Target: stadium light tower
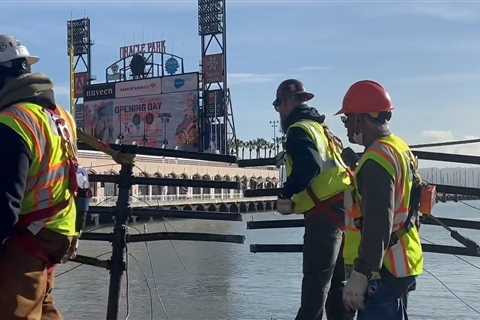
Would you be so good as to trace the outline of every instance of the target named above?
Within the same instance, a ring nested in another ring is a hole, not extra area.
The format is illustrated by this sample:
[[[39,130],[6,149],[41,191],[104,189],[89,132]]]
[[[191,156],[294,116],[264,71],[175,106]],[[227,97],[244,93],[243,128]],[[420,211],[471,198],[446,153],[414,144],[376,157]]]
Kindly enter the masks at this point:
[[[201,37],[202,57],[201,62],[202,70],[201,87],[200,124],[202,135],[201,150],[211,149],[210,151],[219,151],[225,154],[229,153],[229,145],[230,141],[235,141],[235,128],[230,94],[227,83],[226,26],[226,0],[198,0],[199,17],[198,15],[199,34]],[[213,131],[211,126],[215,126]]]
[[[91,71],[91,46],[93,45],[90,34],[90,18],[83,18],[81,19],[67,21],[67,53],[70,59],[70,110],[76,121],[77,127],[84,128],[83,101],[85,89],[91,82],[92,78]]]

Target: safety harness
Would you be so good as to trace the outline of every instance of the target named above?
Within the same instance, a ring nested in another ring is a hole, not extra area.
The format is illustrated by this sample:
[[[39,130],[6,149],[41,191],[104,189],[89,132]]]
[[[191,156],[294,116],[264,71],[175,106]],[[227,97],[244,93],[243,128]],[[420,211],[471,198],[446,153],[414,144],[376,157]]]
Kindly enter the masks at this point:
[[[344,203],[344,193],[341,192],[325,200],[321,201],[316,195],[310,185],[306,189],[307,193],[314,203],[315,204],[314,208],[309,211],[308,216],[323,214],[336,226],[342,230],[345,230]],[[344,167],[352,180],[352,174],[350,168],[344,164],[343,159],[340,158],[335,150],[344,149],[341,140],[333,134],[325,124],[322,124],[323,129],[328,142],[328,147],[333,156],[338,164]]]
[[[34,211],[20,217],[15,227],[15,233],[11,240],[15,241],[19,245],[28,253],[46,263],[49,268],[60,262],[59,257],[51,257],[35,236],[44,228],[45,224],[57,214],[68,206],[71,200],[69,199],[50,207]],[[87,184],[83,183],[82,188],[79,188],[79,173],[84,177],[85,171],[79,170],[78,162],[75,149],[69,129],[57,106],[55,109],[43,108],[49,115],[56,127],[58,133],[62,140],[62,148],[67,157],[67,163],[69,179],[69,188],[75,199],[79,196],[90,198],[91,194],[88,188],[88,177]],[[77,209],[77,218],[76,231],[80,233],[84,218],[78,216],[79,211]],[[80,225],[77,220],[81,221]]]

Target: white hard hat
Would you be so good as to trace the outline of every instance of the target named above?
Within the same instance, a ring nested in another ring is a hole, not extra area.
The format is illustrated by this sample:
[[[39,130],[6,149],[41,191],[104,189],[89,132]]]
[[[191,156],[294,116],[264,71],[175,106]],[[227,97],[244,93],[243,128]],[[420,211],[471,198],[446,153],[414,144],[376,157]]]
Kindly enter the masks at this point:
[[[0,63],[11,61],[16,59],[25,58],[28,64],[30,65],[34,64],[39,61],[38,57],[30,55],[29,50],[12,36],[4,35],[0,34]]]

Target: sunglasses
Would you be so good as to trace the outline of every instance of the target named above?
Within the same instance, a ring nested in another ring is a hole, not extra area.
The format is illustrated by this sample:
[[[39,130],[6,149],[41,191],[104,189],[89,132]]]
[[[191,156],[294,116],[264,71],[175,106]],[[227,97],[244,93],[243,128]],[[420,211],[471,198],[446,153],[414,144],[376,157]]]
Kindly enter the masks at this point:
[[[281,100],[278,98],[277,98],[273,101],[272,105],[273,105],[275,110],[278,112],[281,104]]]
[[[340,119],[344,125],[345,125],[353,119],[353,116],[350,114],[345,114],[340,117]]]

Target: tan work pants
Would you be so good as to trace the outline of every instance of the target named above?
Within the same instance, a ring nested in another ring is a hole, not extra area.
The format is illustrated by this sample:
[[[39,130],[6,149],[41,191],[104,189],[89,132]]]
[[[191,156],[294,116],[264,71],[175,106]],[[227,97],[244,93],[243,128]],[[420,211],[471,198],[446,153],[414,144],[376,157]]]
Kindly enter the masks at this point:
[[[0,254],[0,319],[5,320],[62,320],[63,318],[55,307],[52,292],[54,284],[54,272],[52,267],[49,271],[47,264],[28,253],[14,241],[9,241],[2,250]],[[64,254],[68,248],[69,244],[69,240],[65,237],[42,231],[39,236],[42,246],[52,254]]]

